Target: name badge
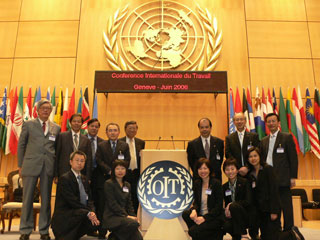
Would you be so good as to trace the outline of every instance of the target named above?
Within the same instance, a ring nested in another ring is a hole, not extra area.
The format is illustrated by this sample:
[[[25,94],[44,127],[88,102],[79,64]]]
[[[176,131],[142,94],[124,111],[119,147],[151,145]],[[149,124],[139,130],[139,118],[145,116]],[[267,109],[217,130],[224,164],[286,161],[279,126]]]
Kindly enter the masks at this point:
[[[49,138],[50,141],[55,141],[56,140],[56,136],[54,135],[50,135]]]
[[[212,190],[210,189],[206,189],[206,195],[211,195],[212,194]]]
[[[128,187],[124,186],[126,187],[123,187],[123,192],[124,192],[128,193],[129,191]]]
[[[216,159],[219,160],[221,160],[219,153],[216,154]]]
[[[119,154],[118,157],[119,160],[124,160],[125,159],[123,154]]]
[[[284,148],[280,147],[277,148],[277,153],[284,153]]]
[[[226,190],[225,195],[226,196],[231,196],[232,194],[231,190]]]
[[[248,150],[253,147],[252,145],[248,145],[247,147],[247,151]]]
[[[87,194],[86,199],[88,202],[88,196]]]
[[[252,182],[252,188],[255,188],[256,186],[256,182]]]

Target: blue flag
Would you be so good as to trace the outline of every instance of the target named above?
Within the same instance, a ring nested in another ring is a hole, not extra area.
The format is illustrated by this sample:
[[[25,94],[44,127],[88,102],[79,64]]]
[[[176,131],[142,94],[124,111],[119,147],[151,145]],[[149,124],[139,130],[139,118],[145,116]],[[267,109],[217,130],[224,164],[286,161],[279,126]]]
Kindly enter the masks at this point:
[[[229,107],[230,105],[229,110],[229,134],[233,133],[234,131],[235,133],[235,126],[233,121],[234,113],[235,115],[234,111],[234,107],[233,94],[231,87],[230,90],[230,94]]]
[[[5,88],[1,104],[0,109],[0,148],[1,146],[2,140],[6,135],[6,119],[7,101],[7,88]]]
[[[93,107],[93,111],[92,118],[97,118],[98,120],[98,112],[97,97],[97,93],[95,90],[94,102]]]

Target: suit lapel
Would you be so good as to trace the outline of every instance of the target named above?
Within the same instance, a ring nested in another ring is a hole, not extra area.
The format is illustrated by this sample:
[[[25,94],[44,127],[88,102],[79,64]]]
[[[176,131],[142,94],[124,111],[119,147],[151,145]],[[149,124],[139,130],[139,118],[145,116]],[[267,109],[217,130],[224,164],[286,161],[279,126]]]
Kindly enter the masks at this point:
[[[210,158],[216,158],[216,153],[217,155],[216,148],[216,143],[215,139],[211,136],[210,137]]]
[[[277,149],[281,143],[281,135],[280,131],[279,131],[276,138],[275,145],[274,143],[273,155],[276,153]],[[273,162],[274,160],[276,158],[273,158]],[[282,145],[281,147],[283,147]]]

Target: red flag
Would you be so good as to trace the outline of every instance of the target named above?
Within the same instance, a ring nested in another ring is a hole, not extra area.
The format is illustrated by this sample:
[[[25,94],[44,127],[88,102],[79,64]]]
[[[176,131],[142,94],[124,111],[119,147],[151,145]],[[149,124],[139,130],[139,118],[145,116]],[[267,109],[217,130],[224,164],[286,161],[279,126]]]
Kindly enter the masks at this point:
[[[237,86],[236,94],[235,107],[235,113],[239,113],[242,112],[242,108],[241,103],[239,91]]]
[[[264,92],[264,88],[262,86],[262,96],[261,103],[262,101],[261,106],[261,110],[262,110],[265,121],[265,127],[266,135],[269,135],[270,134],[270,130],[268,128],[266,124],[266,120],[265,118],[268,113],[267,108],[267,104]]]
[[[74,87],[72,94],[69,105],[68,110],[68,117],[67,126],[68,130],[71,129],[70,120],[71,117],[74,113],[75,115],[75,89]]]
[[[66,93],[64,102],[63,111],[62,121],[61,128],[61,132],[65,132],[67,129],[68,113],[68,88],[66,88]]]
[[[87,127],[87,122],[89,121],[90,117],[89,109],[88,94],[88,87],[86,87],[86,88],[83,95],[82,106],[82,112],[83,124],[81,128],[84,131],[86,131]]]

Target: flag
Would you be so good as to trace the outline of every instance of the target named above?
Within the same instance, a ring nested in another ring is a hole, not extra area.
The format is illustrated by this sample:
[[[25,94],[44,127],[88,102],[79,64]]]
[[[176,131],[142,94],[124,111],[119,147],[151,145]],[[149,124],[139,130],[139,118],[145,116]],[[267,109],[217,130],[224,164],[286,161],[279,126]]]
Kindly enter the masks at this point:
[[[318,135],[319,141],[320,139],[320,99],[319,90],[317,89],[315,89],[314,100],[314,115],[317,128]]]
[[[301,152],[300,151],[298,140],[298,136],[296,122],[295,117],[292,110],[291,102],[291,98],[290,89],[288,88],[286,104],[287,104],[286,109],[287,112],[288,126],[290,132],[293,137],[293,139],[295,143],[297,153]]]
[[[248,110],[248,105],[246,96],[245,92],[245,88],[243,88],[243,98],[242,107],[243,105],[242,111],[246,119],[246,131],[250,131],[249,117]]]
[[[250,127],[250,131],[252,132],[256,132],[254,118],[252,107],[252,102],[249,90],[247,87],[247,95],[248,111],[249,119],[248,119]]]
[[[37,118],[38,117],[37,110],[37,104],[41,99],[41,92],[40,85],[38,91],[36,91],[36,94],[34,98],[36,99],[34,99],[33,110],[33,118]]]
[[[30,113],[31,118],[35,118],[33,116],[33,110],[36,102],[37,94],[38,89],[36,87],[34,97],[33,99],[32,110]]]
[[[7,102],[7,86],[4,90],[2,101],[0,107],[0,148],[2,148],[2,144],[1,144],[3,139],[6,135],[6,120]]]
[[[277,104],[275,93],[275,89],[273,87],[273,93],[272,100],[274,114],[275,113],[278,115],[279,114]]]
[[[261,106],[261,110],[263,114],[264,120],[265,118],[268,113],[267,108],[267,104],[264,92],[264,88],[262,86],[262,93]],[[270,132],[266,125],[266,124],[264,121],[265,125],[265,133],[268,135]]]
[[[80,97],[78,102],[77,113],[80,113],[81,115],[82,111],[82,103],[83,99],[82,90],[82,86],[80,89]]]
[[[54,117],[56,112],[56,108],[55,93],[55,88],[56,90],[55,86],[51,97],[51,101],[52,109],[51,113],[49,117],[49,119],[52,123],[54,121]]]
[[[267,106],[267,114],[272,113],[274,113],[273,105],[272,101],[271,92],[270,94],[270,90],[268,87],[268,92],[266,104]]]
[[[9,143],[10,152],[14,155],[18,154],[17,153],[17,150],[19,138],[21,133],[21,130],[23,122],[23,87],[20,88],[19,98],[16,105],[15,109],[15,113],[13,118],[11,132],[10,136]]]
[[[87,89],[85,89],[82,101],[82,112],[83,124],[81,128],[81,133],[83,134],[87,133],[87,124],[90,119],[89,107],[88,96],[88,87],[85,88]]]
[[[288,124],[287,116],[286,111],[286,110],[283,97],[281,87],[280,90],[279,111],[280,124],[281,130],[282,132],[286,132],[289,133]]]
[[[298,99],[297,95],[296,90],[297,89],[293,88],[292,101],[292,106],[293,112],[295,119],[297,128],[298,140],[300,150],[304,155],[305,153],[304,148],[304,144],[303,129],[301,117],[298,103]]]
[[[306,99],[307,97],[306,104],[306,115],[307,131],[308,133],[311,146],[311,150],[320,160],[320,144],[317,131],[314,115],[314,110],[312,106],[312,102],[310,96],[308,88],[306,90]]]
[[[54,120],[53,121],[57,124],[61,126],[61,121],[62,121],[61,117],[63,113],[63,93],[61,87],[60,90],[58,99],[58,103],[56,108],[56,112],[54,116]]]
[[[94,97],[93,112],[93,118],[97,118],[98,120],[98,111],[97,96],[97,91],[95,91]]]
[[[231,87],[229,93],[230,98],[229,103],[229,134],[230,134],[236,131],[235,128],[234,121],[233,123],[234,111],[234,107],[233,92]]]
[[[265,127],[264,116],[261,107],[261,101],[259,93],[259,90],[257,86],[256,90],[255,105],[255,114],[254,121],[255,119],[256,132],[258,133],[260,141],[265,135]]]
[[[70,119],[73,114],[75,114],[75,89],[74,87],[72,94],[69,105],[68,109],[67,128],[68,130],[71,129]]]
[[[31,94],[32,94],[31,90],[31,86],[29,89],[27,98],[24,109],[23,120],[26,121],[30,119],[31,118],[32,106],[32,101],[31,97],[32,98]]]
[[[50,87],[49,86],[47,90],[46,99],[49,101],[51,101],[50,91]]]
[[[235,107],[235,113],[239,113],[242,112],[242,108],[241,103],[240,96],[238,88],[237,88],[236,92]]]
[[[5,153],[6,155],[10,153],[9,143],[11,132],[12,125],[15,109],[14,104],[15,106],[15,99],[17,95],[17,88],[14,94],[14,92],[13,88],[10,92],[9,99],[7,107],[7,115],[6,124],[7,134],[6,139],[4,143],[5,149]]]
[[[310,146],[309,136],[307,132],[307,123],[306,116],[303,105],[300,89],[299,85],[298,87],[297,93],[298,95],[298,108],[300,113],[303,135],[303,140],[304,144],[303,146],[304,150],[304,154],[309,151],[311,150],[311,144]]]
[[[67,131],[67,127],[68,115],[68,88],[66,88],[66,93],[64,101],[63,109],[63,113],[61,127],[61,132],[63,132]]]

